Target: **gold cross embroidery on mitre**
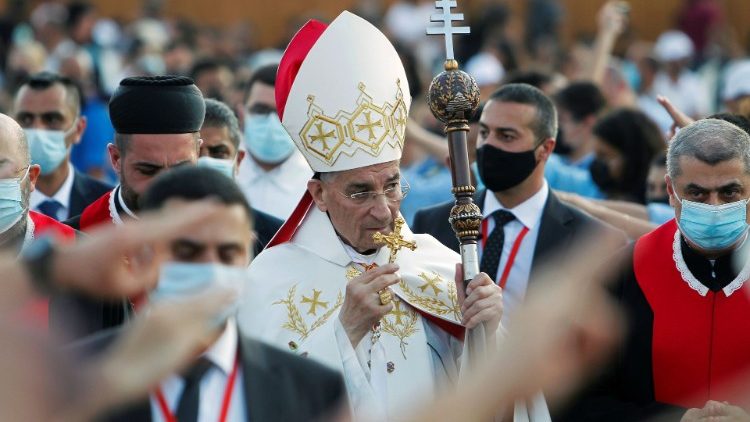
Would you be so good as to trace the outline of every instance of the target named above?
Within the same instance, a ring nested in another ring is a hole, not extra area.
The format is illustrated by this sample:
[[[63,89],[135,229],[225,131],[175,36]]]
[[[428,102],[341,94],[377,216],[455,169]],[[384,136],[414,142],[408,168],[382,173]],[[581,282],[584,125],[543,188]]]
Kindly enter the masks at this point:
[[[382,127],[382,121],[378,120],[374,122],[372,120],[370,111],[364,111],[365,120],[365,124],[357,124],[357,131],[359,132],[367,130],[369,134],[369,140],[372,141],[376,138],[374,131],[374,127]]]
[[[321,142],[323,151],[327,151],[330,149],[328,145],[327,138],[334,138],[334,130],[328,131],[330,132],[325,133],[322,127],[324,123],[316,123],[317,134],[311,135],[311,142]]]
[[[399,250],[405,247],[413,251],[417,248],[416,242],[412,241],[406,241],[401,234],[401,230],[405,222],[401,216],[395,219],[393,231],[387,235],[377,232],[373,235],[373,241],[378,244],[383,244],[390,249],[389,263],[394,263]]]

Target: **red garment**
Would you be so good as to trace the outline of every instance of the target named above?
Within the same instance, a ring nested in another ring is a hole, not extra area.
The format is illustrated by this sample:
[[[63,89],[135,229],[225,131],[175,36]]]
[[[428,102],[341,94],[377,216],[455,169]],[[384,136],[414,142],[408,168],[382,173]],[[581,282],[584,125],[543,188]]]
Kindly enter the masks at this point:
[[[63,243],[75,241],[75,232],[72,228],[61,223],[47,216],[33,211],[29,211],[29,216],[34,224],[34,237],[38,237],[44,235],[52,235],[56,237],[58,241]],[[20,312],[19,317],[22,321],[29,323],[34,327],[47,331],[49,324],[49,299],[46,297],[40,297],[30,301]]]
[[[110,213],[109,204],[112,191],[108,192],[85,208],[81,215],[79,226],[81,231],[88,232],[94,227],[100,224],[113,222]]]
[[[750,367],[750,297],[745,291],[750,285],[745,285],[728,297],[723,291],[710,291],[703,297],[683,280],[673,258],[673,244],[677,224],[672,220],[636,241],[633,259],[635,277],[653,312],[652,362],[655,399],[659,402],[686,407],[702,408],[707,400],[728,401],[735,404],[738,397],[731,392],[728,384],[731,378],[740,374]]]

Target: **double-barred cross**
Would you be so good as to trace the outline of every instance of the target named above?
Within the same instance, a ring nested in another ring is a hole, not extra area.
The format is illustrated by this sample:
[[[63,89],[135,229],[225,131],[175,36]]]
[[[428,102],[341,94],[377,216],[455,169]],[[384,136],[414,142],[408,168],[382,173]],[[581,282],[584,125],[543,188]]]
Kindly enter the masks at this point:
[[[469,34],[471,29],[467,26],[461,26],[453,27],[451,22],[463,20],[465,16],[461,13],[451,13],[451,9],[457,6],[457,0],[439,0],[435,2],[437,8],[442,9],[442,13],[430,15],[430,21],[443,24],[442,26],[432,27],[428,27],[425,32],[429,35],[443,35],[445,39],[446,56],[447,60],[454,60],[453,43],[453,34]]]

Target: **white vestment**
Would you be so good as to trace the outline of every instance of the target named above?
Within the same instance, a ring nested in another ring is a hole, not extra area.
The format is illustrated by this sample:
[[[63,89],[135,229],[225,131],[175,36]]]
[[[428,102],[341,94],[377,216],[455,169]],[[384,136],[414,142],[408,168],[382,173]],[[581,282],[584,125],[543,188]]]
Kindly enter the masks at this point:
[[[250,266],[250,283],[237,319],[244,332],[279,346],[320,361],[340,371],[345,379],[351,405],[358,420],[393,420],[408,416],[408,411],[432,397],[441,380],[447,378],[455,382],[462,343],[419,313],[416,308],[457,327],[461,317],[453,277],[460,256],[428,235],[413,235],[406,226],[401,233],[407,241],[416,241],[416,250],[400,249],[396,259],[402,281],[391,288],[396,296],[394,310],[381,321],[379,338],[373,342],[373,332],[368,333],[354,349],[338,318],[348,281],[364,271],[364,266],[353,262],[336,233],[327,215],[313,206],[290,242],[277,245],[261,253]],[[376,253],[374,262],[382,266],[388,262],[390,251],[384,247]]]

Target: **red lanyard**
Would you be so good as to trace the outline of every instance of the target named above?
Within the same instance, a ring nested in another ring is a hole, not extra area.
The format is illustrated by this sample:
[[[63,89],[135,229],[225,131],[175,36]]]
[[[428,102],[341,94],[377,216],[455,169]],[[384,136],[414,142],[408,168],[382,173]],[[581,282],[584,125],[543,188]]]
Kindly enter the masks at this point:
[[[498,284],[501,288],[505,288],[509,274],[524,238],[529,231],[529,230],[525,225],[517,236],[513,244],[512,248]],[[484,249],[487,237],[488,223],[488,219],[484,219],[482,222],[482,248]],[[502,227],[496,227],[496,229],[505,229]]]
[[[221,422],[225,422],[228,414],[231,401],[236,380],[238,374],[240,357],[239,351],[237,351],[234,366],[227,382],[224,393],[219,421]],[[174,414],[170,411],[165,398],[160,388],[158,388],[155,393],[158,403],[160,409],[164,418],[168,422],[179,422]]]

